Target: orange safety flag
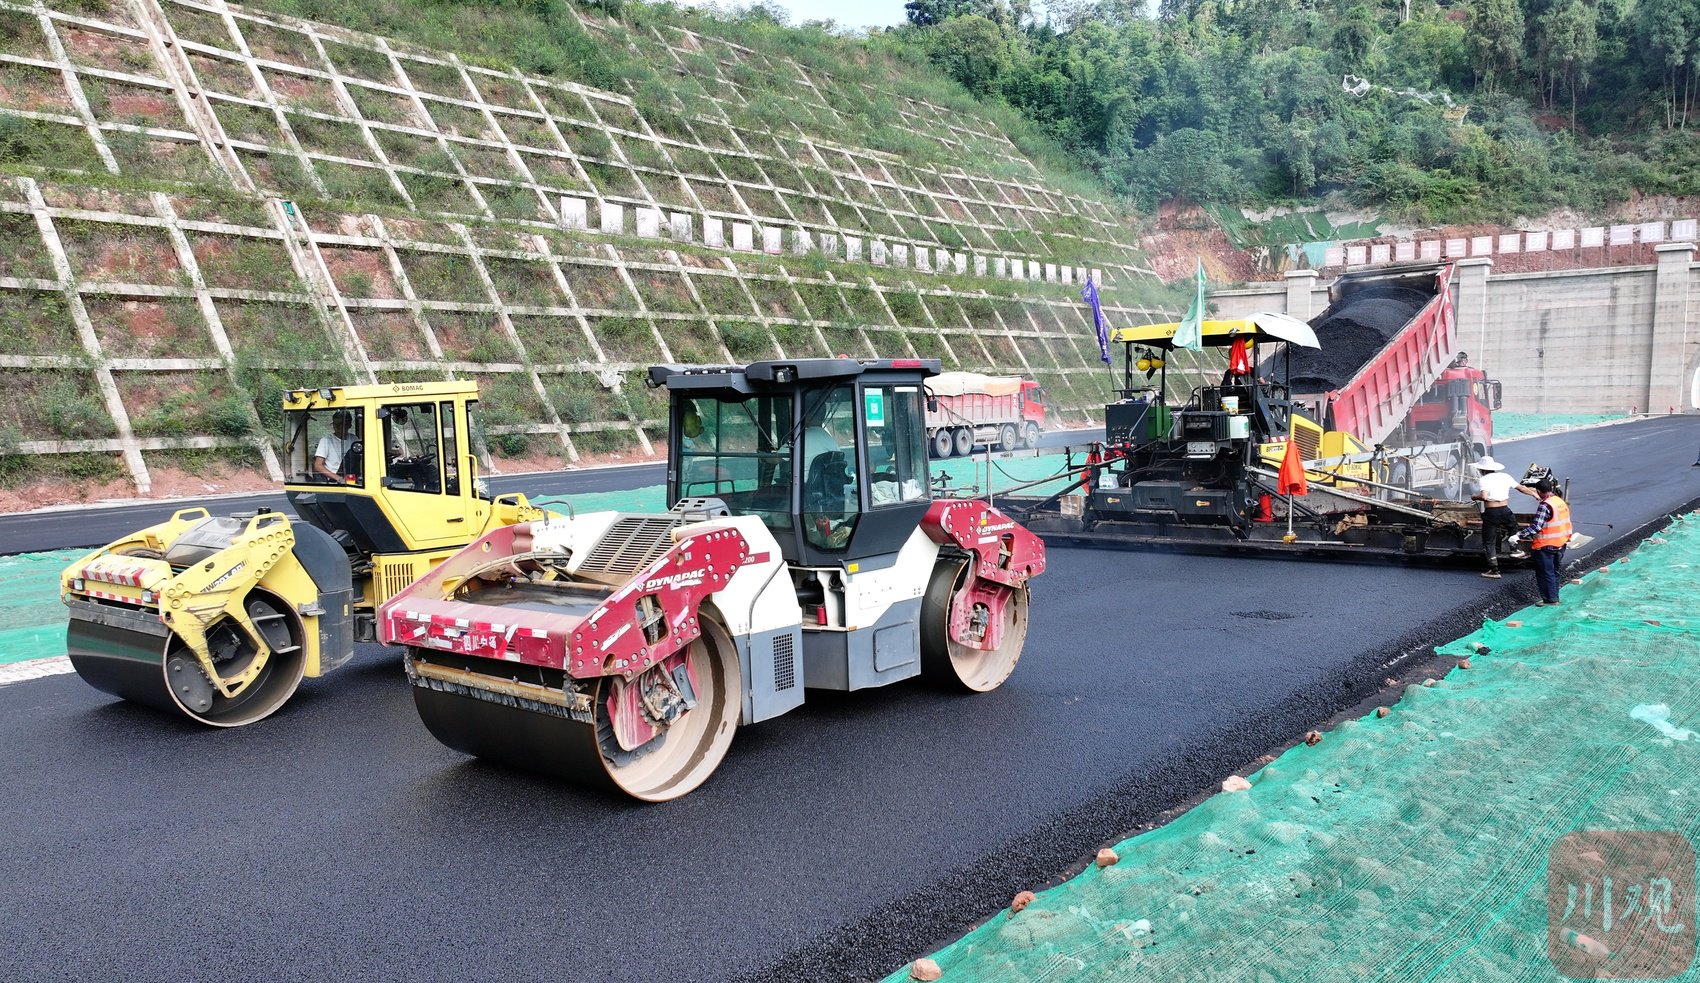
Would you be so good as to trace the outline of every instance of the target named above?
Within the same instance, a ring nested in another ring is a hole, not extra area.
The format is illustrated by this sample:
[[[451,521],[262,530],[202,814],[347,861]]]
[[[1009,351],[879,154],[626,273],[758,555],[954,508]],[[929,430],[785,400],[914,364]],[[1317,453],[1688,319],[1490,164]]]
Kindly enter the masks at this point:
[[[1278,485],[1278,492],[1283,495],[1291,495],[1306,496],[1308,491],[1304,463],[1300,457],[1296,441],[1289,439],[1286,443],[1286,448],[1279,472]]]
[[[1234,341],[1229,356],[1229,371],[1231,375],[1241,376],[1250,374],[1252,369],[1248,339],[1240,338]]]

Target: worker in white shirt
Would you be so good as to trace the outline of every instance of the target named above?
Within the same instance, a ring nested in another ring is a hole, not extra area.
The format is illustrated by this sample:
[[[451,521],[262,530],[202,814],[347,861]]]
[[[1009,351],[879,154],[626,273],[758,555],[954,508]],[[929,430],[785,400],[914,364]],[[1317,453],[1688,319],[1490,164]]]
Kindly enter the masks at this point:
[[[1471,465],[1479,473],[1478,492],[1472,495],[1472,499],[1483,503],[1482,528],[1483,551],[1487,567],[1480,575],[1485,578],[1501,579],[1498,562],[1500,541],[1519,526],[1509,503],[1509,495],[1514,490],[1533,495],[1533,490],[1525,487],[1505,472],[1504,467],[1490,456],[1485,456]]]

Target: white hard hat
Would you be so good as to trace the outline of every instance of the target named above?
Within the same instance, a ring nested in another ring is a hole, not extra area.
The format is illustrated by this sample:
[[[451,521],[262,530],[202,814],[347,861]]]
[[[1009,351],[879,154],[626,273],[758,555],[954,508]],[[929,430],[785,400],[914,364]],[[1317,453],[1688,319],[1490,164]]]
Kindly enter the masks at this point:
[[[1490,456],[1485,456],[1470,465],[1479,472],[1498,472],[1504,470],[1504,466],[1495,460]]]

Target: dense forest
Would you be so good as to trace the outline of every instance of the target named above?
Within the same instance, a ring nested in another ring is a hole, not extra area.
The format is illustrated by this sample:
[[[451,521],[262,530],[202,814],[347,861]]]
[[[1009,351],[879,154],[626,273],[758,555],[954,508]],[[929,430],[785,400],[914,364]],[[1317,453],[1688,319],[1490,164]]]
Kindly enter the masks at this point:
[[[1175,196],[1200,203],[1273,204],[1334,195],[1414,221],[1504,221],[1561,207],[1596,213],[1641,194],[1700,194],[1700,149],[1688,124],[1700,125],[1700,0],[1159,0],[1054,0],[1037,9],[1016,0],[911,0],[906,24],[871,40],[914,50],[983,99],[1008,102],[1109,183],[1146,208]]]

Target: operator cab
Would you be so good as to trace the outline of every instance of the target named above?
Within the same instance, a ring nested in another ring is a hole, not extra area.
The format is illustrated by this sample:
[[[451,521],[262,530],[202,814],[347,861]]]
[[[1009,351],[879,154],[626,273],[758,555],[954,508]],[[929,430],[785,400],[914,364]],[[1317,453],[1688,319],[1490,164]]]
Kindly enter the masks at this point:
[[[925,379],[941,371],[938,360],[864,360],[841,358],[759,362],[746,366],[654,366],[647,383],[670,392],[669,505],[690,498],[720,498],[733,513],[758,516],[775,535],[788,562],[816,567],[898,552],[930,505],[925,428]]]
[[[481,525],[488,509],[477,489],[474,460],[465,438],[476,403],[477,385],[468,381],[339,387],[284,393],[286,496],[299,516],[334,537],[352,555],[398,553],[464,542],[468,521]]]

